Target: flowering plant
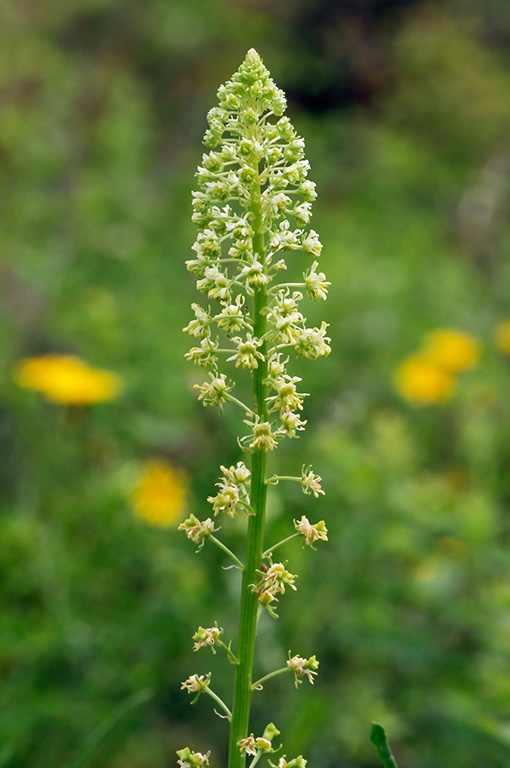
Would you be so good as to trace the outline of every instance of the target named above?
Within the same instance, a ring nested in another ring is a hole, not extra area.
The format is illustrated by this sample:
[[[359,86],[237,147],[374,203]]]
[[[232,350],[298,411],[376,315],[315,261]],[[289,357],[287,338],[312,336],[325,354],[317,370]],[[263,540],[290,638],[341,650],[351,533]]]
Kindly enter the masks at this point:
[[[195,651],[204,648],[224,651],[235,669],[233,701],[230,707],[211,688],[211,674],[192,674],[181,686],[196,698],[205,693],[215,701],[230,727],[228,768],[243,768],[249,755],[252,768],[263,755],[271,755],[281,748],[273,743],[280,731],[270,722],[259,737],[250,732],[251,696],[271,677],[291,671],[296,687],[305,679],[313,684],[319,663],[314,655],[306,658],[291,652],[284,666],[256,680],[253,670],[256,625],[263,610],[277,618],[276,605],[286,590],[296,590],[296,575],[287,570],[287,563],[274,561],[273,554],[282,541],[267,548],[263,539],[267,488],[286,479],[300,483],[305,494],[322,495],[321,477],[305,465],[298,477],[267,475],[268,456],[285,437],[297,438],[307,423],[302,417],[304,393],[297,390],[301,380],[287,369],[291,353],[313,360],[329,355],[330,343],[325,322],[310,328],[300,306],[305,297],[318,302],[326,299],[330,284],[317,266],[322,247],[317,232],[308,228],[316,185],[308,179],[309,162],[304,158],[304,143],[284,114],[287,101],[253,48],[232,78],[218,90],[219,106],[210,110],[204,142],[209,149],[196,173],[198,188],[193,194],[193,220],[198,228],[194,259],[187,261],[187,269],[197,277],[197,288],[206,298],[206,306],[191,304],[195,316],[184,329],[196,340],[186,357],[199,367],[210,369],[204,383],[196,386],[202,405],[220,407],[231,402],[242,410],[246,429],[237,441],[248,459],[221,470],[216,492],[208,498],[213,515],[202,521],[192,514],[179,527],[200,549],[207,540],[219,546],[242,573],[237,645],[224,642],[221,627],[198,628],[193,637]],[[246,550],[242,559],[217,538],[216,516],[231,518],[244,514],[247,520]],[[224,362],[233,362],[235,368],[250,371],[253,383],[253,399],[247,403],[233,395],[234,384],[223,369]],[[302,537],[303,544],[312,547],[328,538],[324,520],[313,524],[303,515],[287,538]],[[312,260],[298,283],[285,281],[286,253],[301,251]],[[180,768],[192,768],[208,764],[208,755],[186,748],[178,751]],[[303,768],[306,762],[302,756],[288,760],[284,754],[278,758],[278,768]]]

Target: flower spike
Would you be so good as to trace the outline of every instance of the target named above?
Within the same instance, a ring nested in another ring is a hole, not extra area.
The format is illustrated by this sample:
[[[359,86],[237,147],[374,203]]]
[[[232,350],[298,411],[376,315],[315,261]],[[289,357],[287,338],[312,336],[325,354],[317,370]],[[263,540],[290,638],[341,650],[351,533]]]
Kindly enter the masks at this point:
[[[234,567],[242,573],[238,649],[235,654],[223,640],[220,626],[199,627],[193,635],[194,651],[208,646],[214,654],[219,646],[236,669],[232,712],[210,687],[210,675],[192,675],[181,686],[197,698],[204,692],[216,702],[230,726],[228,768],[245,768],[247,755],[252,758],[248,768],[253,768],[262,756],[276,752],[271,740],[279,733],[271,722],[257,738],[250,731],[250,703],[253,690],[262,689],[262,683],[277,674],[293,672],[296,687],[305,676],[312,684],[319,664],[315,657],[290,656],[285,666],[253,683],[252,667],[258,617],[264,608],[275,618],[279,597],[296,589],[297,575],[287,570],[287,562],[272,562],[272,550],[263,548],[266,499],[269,487],[285,479],[300,483],[304,494],[323,495],[321,477],[305,464],[299,477],[269,475],[267,466],[283,438],[297,438],[307,425],[303,407],[307,393],[301,391],[301,378],[290,371],[291,358],[320,359],[331,353],[327,322],[319,321],[316,327],[307,325],[304,307],[309,301],[326,301],[330,284],[318,263],[323,248],[316,230],[309,228],[317,189],[308,176],[310,166],[304,152],[305,144],[284,113],[287,105],[284,93],[277,87],[257,51],[250,49],[238,70],[218,90],[218,104],[207,113],[208,128],[203,139],[206,149],[196,173],[196,188],[192,194],[192,219],[198,229],[192,257],[185,263],[205,301],[192,304],[193,317],[184,328],[194,342],[186,358],[200,368],[210,369],[204,383],[194,385],[203,406],[217,406],[220,413],[232,404],[243,409],[242,433],[236,438],[240,449],[246,453],[246,463],[220,464],[221,474],[214,493],[206,499],[212,506],[212,515],[202,522],[192,514],[178,527],[201,548],[207,538],[233,560]],[[246,512],[249,536],[244,564],[216,535],[214,520],[221,514],[227,528],[233,517],[238,530],[244,518]],[[313,550],[315,541],[327,541],[327,527],[322,519],[313,526],[304,514],[291,531],[274,549],[299,536]],[[208,764],[208,755],[186,749],[179,752],[179,768],[201,768]],[[301,756],[293,759],[279,758],[278,768],[305,768],[306,760]],[[252,396],[236,398],[231,390],[243,391],[245,380],[251,380]],[[293,263],[295,276],[286,275]]]

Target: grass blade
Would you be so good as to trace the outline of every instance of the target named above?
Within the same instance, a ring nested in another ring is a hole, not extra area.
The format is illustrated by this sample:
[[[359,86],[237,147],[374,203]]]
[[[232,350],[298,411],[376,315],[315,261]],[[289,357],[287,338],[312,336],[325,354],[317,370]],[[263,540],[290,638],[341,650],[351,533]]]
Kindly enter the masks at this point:
[[[96,729],[94,729],[85,741],[74,758],[65,768],[83,768],[115,729],[133,710],[150,700],[153,694],[151,690],[144,690],[136,693],[126,699],[115,708]]]

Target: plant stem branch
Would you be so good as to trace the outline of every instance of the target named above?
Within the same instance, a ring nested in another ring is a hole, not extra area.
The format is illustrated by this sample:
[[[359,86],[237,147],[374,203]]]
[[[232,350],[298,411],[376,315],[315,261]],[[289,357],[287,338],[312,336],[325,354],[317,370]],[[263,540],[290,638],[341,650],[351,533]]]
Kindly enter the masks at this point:
[[[249,766],[249,768],[255,768],[255,766],[259,761],[263,754],[263,750],[258,750],[252,761]]]
[[[266,681],[274,677],[282,674],[288,672],[292,671],[290,667],[286,666],[270,673],[264,676],[254,683],[252,685],[252,689],[255,690],[260,686]]]
[[[229,721],[231,722],[232,714],[224,702],[220,698],[217,694],[215,694],[208,686],[203,689],[203,692],[208,694],[224,711]]]
[[[296,532],[280,541],[272,547],[263,552],[262,559],[269,557],[275,549],[276,549],[287,542],[299,536],[300,534]]]
[[[227,554],[228,554],[230,558],[234,561],[238,568],[242,571],[244,570],[244,566],[242,563],[232,551],[218,539],[212,534],[209,534],[208,538]]]
[[[235,397],[228,393],[225,395],[225,399],[230,402],[232,402],[236,404],[242,408],[245,412],[251,416],[253,416],[253,411],[246,405],[241,401]]]
[[[301,483],[302,481],[302,477],[292,476],[285,476],[275,475],[271,477],[266,481],[269,484],[277,484],[280,480],[284,480],[293,481]]]
[[[229,646],[228,646],[220,640],[217,640],[216,643],[219,647],[223,648],[227,654],[229,661],[233,664],[239,664],[239,660],[238,659],[232,651]]]

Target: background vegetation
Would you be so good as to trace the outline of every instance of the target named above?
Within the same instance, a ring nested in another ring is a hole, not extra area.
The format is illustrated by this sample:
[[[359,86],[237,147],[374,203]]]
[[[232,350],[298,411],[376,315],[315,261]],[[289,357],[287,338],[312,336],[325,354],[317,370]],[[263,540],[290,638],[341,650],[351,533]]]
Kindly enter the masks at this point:
[[[217,657],[190,656],[191,633],[218,618],[227,631],[235,625],[235,578],[219,568],[222,558],[207,546],[198,558],[177,526],[184,513],[166,528],[148,525],[133,513],[132,491],[150,458],[164,459],[189,477],[188,509],[201,516],[216,478],[217,463],[237,460],[235,414],[219,419],[195,401],[196,373],[183,357],[189,343],[180,330],[191,318],[194,282],[183,266],[195,235],[190,220],[190,194],[208,107],[214,105],[216,88],[236,69],[248,47],[256,47],[289,99],[289,114],[305,141],[319,195],[313,220],[324,244],[322,265],[333,285],[326,308],[335,350],[326,362],[303,368],[309,429],[276,457],[280,469],[293,470],[309,460],[322,472],[327,495],[315,504],[312,516],[326,519],[331,539],[318,556],[290,543],[285,554],[300,573],[299,594],[281,603],[281,620],[261,626],[260,665],[270,667],[290,649],[321,660],[315,688],[296,692],[286,678],[270,681],[271,716],[285,732],[289,755],[303,751],[312,766],[373,768],[378,764],[368,738],[372,718],[386,723],[402,768],[508,766],[510,759],[509,360],[494,340],[495,329],[509,318],[510,9],[505,0],[394,1],[112,0],[5,0],[0,11],[1,330],[0,473],[0,768],[66,768],[90,733],[120,706],[119,724],[89,765],[117,768],[166,768],[175,764],[175,750],[187,744],[203,751],[212,748],[215,767],[224,759],[225,731],[202,699],[192,709],[179,683],[190,674],[218,668]],[[435,328],[457,328],[479,340],[483,351],[477,365],[459,376],[452,398],[420,408],[395,391],[394,372]],[[124,393],[112,401],[80,408],[59,405],[19,386],[12,374],[17,360],[50,352],[76,355],[123,378]],[[284,498],[279,487],[272,494],[270,523],[275,534],[311,508],[299,489]]]

